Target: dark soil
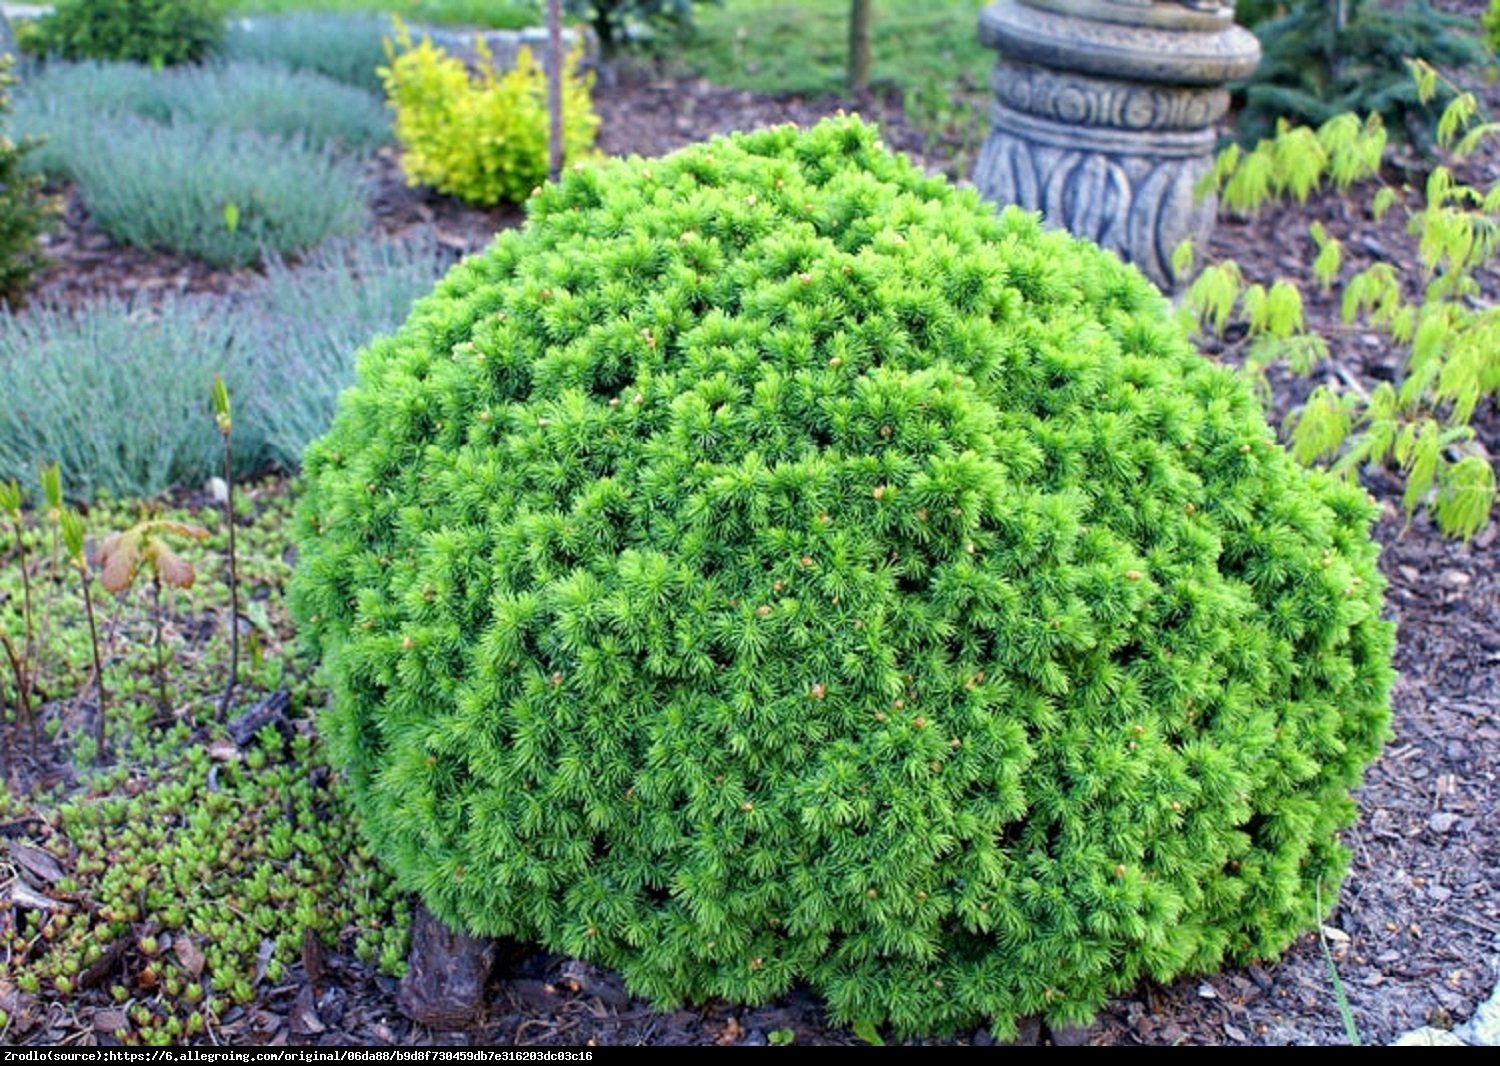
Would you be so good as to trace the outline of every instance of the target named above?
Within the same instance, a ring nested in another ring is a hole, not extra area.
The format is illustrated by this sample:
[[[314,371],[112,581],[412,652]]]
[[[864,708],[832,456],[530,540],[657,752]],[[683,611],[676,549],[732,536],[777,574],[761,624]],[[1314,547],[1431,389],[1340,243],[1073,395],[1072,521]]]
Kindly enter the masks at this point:
[[[1490,993],[1500,953],[1500,827],[1496,781],[1500,768],[1500,549],[1494,524],[1467,544],[1444,538],[1424,515],[1406,522],[1397,479],[1376,473],[1367,485],[1384,503],[1382,567],[1391,582],[1387,606],[1400,631],[1393,739],[1358,795],[1362,816],[1348,836],[1355,864],[1326,932],[1362,1038],[1380,1044],[1417,1025],[1461,1022]],[[311,961],[316,983],[301,965],[250,1008],[228,1011],[218,1037],[223,1043],[410,1044],[766,1044],[773,1031],[791,1029],[798,1043],[858,1043],[850,1032],[828,1027],[817,998],[799,991],[757,1010],[717,1004],[662,1014],[626,994],[617,976],[580,963],[511,946],[501,956],[480,1026],[466,1033],[437,1033],[413,1024],[396,1009],[396,984],[337,952]],[[1161,987],[1146,985],[1110,1003],[1090,1029],[1055,1031],[1033,1025],[1024,1042],[1135,1044],[1341,1043],[1346,1037],[1321,946],[1309,935],[1279,960]],[[714,133],[787,121],[810,123],[841,106],[838,100],[772,99],[633,69],[598,90],[602,149],[612,153],[659,154]],[[1305,227],[1314,217],[1344,243],[1351,263],[1409,259],[1413,246],[1397,211],[1378,223],[1355,206],[1366,201],[1358,196],[1317,195],[1306,205],[1269,209],[1254,221],[1221,224],[1211,254],[1238,259],[1252,280],[1307,279],[1313,252]],[[118,249],[93,230],[75,200],[48,251],[59,261],[42,280],[43,297],[69,302],[104,293],[145,296],[168,289],[227,293],[251,273],[212,271],[176,257]],[[429,225],[456,249],[477,250],[499,228],[519,221],[516,210],[481,212],[403,185],[393,153],[372,163],[375,225],[390,234]],[[1309,301],[1309,326],[1333,338],[1331,359],[1308,381],[1273,375],[1273,408],[1284,414],[1319,379],[1371,384],[1399,373],[1399,355],[1373,334],[1342,329],[1333,297]],[[69,1020],[35,1018],[28,1033],[15,1019],[11,1033],[28,1043],[94,1039],[92,1013],[109,1005],[84,996]],[[912,151],[921,145],[893,103],[865,101],[865,112],[883,121],[890,144]],[[1491,407],[1475,418],[1480,443],[1500,453],[1500,421]],[[1491,155],[1474,163],[1485,187],[1500,174],[1500,161]],[[941,145],[921,161],[936,171],[944,168]],[[1237,344],[1224,343],[1210,353],[1235,359]],[[960,1042],[991,1043],[983,1030]]]

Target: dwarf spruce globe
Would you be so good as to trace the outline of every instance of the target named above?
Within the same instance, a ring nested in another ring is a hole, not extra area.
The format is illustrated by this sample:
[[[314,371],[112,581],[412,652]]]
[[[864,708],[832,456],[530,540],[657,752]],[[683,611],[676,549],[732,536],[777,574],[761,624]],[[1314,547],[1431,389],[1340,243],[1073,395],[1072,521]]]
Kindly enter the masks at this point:
[[[1359,488],[1298,467],[1276,443],[1247,384],[1194,352],[1158,291],[1114,257],[920,172],[854,118],[719,139],[660,160],[615,161],[575,171],[532,198],[527,224],[453,270],[396,334],[367,349],[330,432],[307,452],[294,609],[333,689],[324,725],[376,853],[442,920],[477,934],[510,936],[619,969],[633,990],[664,1006],[713,998],[759,1004],[805,981],[835,1016],[931,1035],[982,1023],[1005,1035],[1023,1015],[1079,1021],[1129,985],[1279,953],[1334,900],[1347,860],[1337,836],[1356,814],[1350,793],[1387,733],[1393,627],[1382,619],[1371,501]]]

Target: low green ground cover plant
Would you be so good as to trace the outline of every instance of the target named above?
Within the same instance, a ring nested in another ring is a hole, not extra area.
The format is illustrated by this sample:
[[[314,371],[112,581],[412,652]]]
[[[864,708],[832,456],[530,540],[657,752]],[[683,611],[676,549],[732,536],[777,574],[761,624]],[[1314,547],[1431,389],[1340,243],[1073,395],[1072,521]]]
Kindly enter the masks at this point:
[[[1497,497],[1495,463],[1473,434],[1472,421],[1500,393],[1500,309],[1480,278],[1500,249],[1500,187],[1480,188],[1460,180],[1454,167],[1500,131],[1500,125],[1482,120],[1475,95],[1448,83],[1448,99],[1434,133],[1441,158],[1420,189],[1396,187],[1381,177],[1387,129],[1379,116],[1339,115],[1316,129],[1287,125],[1248,152],[1228,148],[1210,179],[1228,213],[1250,215],[1279,199],[1302,199],[1326,184],[1351,193],[1373,219],[1401,211],[1417,241],[1415,258],[1382,259],[1357,270],[1347,265],[1344,247],[1315,222],[1305,237],[1316,286],[1339,293],[1343,323],[1386,338],[1405,356],[1397,380],[1367,387],[1345,373],[1316,387],[1287,421],[1292,453],[1306,463],[1324,465],[1352,482],[1366,466],[1392,466],[1405,477],[1404,503],[1409,516],[1426,510],[1446,533],[1467,538],[1488,524]],[[1206,330],[1222,334],[1233,318],[1249,329],[1248,364],[1253,373],[1262,374],[1274,363],[1305,375],[1328,370],[1329,339],[1308,329],[1304,323],[1302,291],[1292,279],[1250,285],[1236,262],[1211,263],[1195,280],[1185,299],[1186,312]],[[1443,79],[1431,66],[1412,64],[1413,93],[1424,106],[1436,100]]]
[[[70,60],[90,59],[134,62],[156,67],[198,62],[208,57],[223,39],[223,17],[210,0],[57,0],[51,12],[40,17],[21,38],[26,50]]]
[[[235,443],[236,471],[241,477],[272,466],[296,470],[303,447],[329,424],[338,392],[352,380],[355,352],[376,335],[394,327],[451,260],[430,237],[417,236],[400,242],[365,241],[327,246],[293,269],[273,261],[267,278],[234,302],[178,297],[148,305],[106,300],[75,309],[43,306],[0,318],[0,379],[8,382],[0,411],[0,477],[34,482],[37,457],[61,460],[80,499],[99,495],[152,497],[176,485],[201,485],[220,471],[221,441],[206,407],[215,375],[222,375],[239,406]]]
[[[251,645],[245,679],[248,701],[274,699],[284,710],[255,736],[235,740],[216,709],[224,674],[230,600],[222,570],[228,525],[217,510],[165,510],[135,500],[96,504],[87,520],[38,498],[38,511],[9,510],[9,491],[0,485],[0,510],[19,516],[15,531],[22,547],[0,565],[0,635],[22,635],[21,590],[45,623],[33,646],[40,727],[48,745],[73,754],[80,782],[32,790],[35,753],[18,743],[5,752],[8,788],[0,791],[0,817],[13,824],[6,858],[50,873],[51,907],[39,910],[32,895],[14,890],[6,973],[14,992],[42,1000],[43,1009],[72,1010],[85,990],[98,986],[119,1011],[118,1027],[103,1034],[128,1045],[183,1043],[203,1038],[296,964],[335,944],[389,973],[401,972],[408,911],[357,836],[342,792],[302,711],[321,698],[287,653],[291,631],[279,604],[288,573],[283,556],[290,497],[285,484],[251,485],[237,516]],[[54,569],[73,565],[52,556],[52,530],[62,524],[88,540],[88,584],[54,581]],[[85,620],[85,588],[96,610],[108,704],[93,723],[96,669]],[[0,739],[26,735],[8,676],[0,670]],[[132,588],[119,564],[134,544],[137,578]],[[107,755],[95,739],[95,726],[109,739]],[[0,1027],[12,1039],[12,1018],[0,1016]]]
[[[324,730],[376,854],[440,916],[477,934],[513,936],[621,970],[630,988],[665,1006],[715,997],[758,1004],[805,980],[839,1021],[936,1034],[987,1022],[1003,1037],[1027,1014],[1076,1023],[1130,985],[1276,954],[1318,921],[1349,861],[1338,835],[1355,817],[1351,791],[1387,734],[1393,627],[1383,620],[1372,498],[1356,487],[1300,465],[1277,444],[1247,381],[1195,353],[1159,291],[1116,258],[923,173],[853,118],[718,139],[665,158],[580,167],[532,199],[528,224],[454,269],[398,332],[368,349],[329,433],[306,451],[291,607],[333,690]]]

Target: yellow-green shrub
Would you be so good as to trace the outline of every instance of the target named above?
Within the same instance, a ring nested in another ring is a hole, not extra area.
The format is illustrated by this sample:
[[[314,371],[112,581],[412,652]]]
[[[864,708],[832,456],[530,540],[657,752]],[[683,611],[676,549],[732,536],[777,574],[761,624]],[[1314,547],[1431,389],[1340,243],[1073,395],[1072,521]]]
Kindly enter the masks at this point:
[[[390,65],[379,69],[390,107],[396,112],[395,131],[404,151],[404,168],[411,185],[428,185],[473,204],[491,205],[504,201],[519,202],[547,177],[548,135],[546,72],[524,47],[519,52],[515,69],[497,75],[482,37],[476,40],[479,72],[471,72],[463,61],[446,53],[426,38],[414,45],[409,29],[397,22],[395,42],[385,42]],[[599,123],[590,99],[592,77],[578,74],[578,51],[568,57],[563,80],[565,157],[573,160],[591,148]]]

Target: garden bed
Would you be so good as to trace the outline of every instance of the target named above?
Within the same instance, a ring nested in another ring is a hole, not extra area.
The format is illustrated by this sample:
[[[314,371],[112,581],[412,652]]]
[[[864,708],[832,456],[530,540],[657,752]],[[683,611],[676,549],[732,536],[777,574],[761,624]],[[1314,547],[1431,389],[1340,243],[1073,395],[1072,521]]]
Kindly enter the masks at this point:
[[[1394,737],[1359,793],[1360,821],[1348,835],[1355,863],[1326,935],[1360,1033],[1368,1042],[1386,1042],[1415,1026],[1461,1022],[1492,989],[1500,943],[1500,829],[1495,781],[1500,740],[1500,548],[1494,523],[1468,544],[1442,537],[1424,514],[1407,523],[1397,481],[1377,475],[1367,485],[1382,501],[1382,569],[1391,582],[1387,605],[1399,626]],[[213,1036],[221,1043],[403,1044],[858,1043],[852,1032],[827,1026],[818,1001],[800,992],[758,1010],[723,1005],[663,1013],[629,997],[616,974],[511,944],[505,947],[481,1027],[465,1033],[430,1032],[409,1022],[396,1007],[397,980],[356,959],[353,919],[328,948],[313,939],[278,977],[257,973],[253,998],[219,1013]],[[1025,1042],[1132,1044],[1337,1043],[1345,1036],[1322,945],[1310,935],[1279,961],[1135,992],[1112,1002],[1090,1029],[1023,1032]],[[596,94],[604,152],[657,155],[716,133],[786,122],[810,123],[840,106],[838,100],[771,97],[637,67],[624,69]],[[154,297],[177,290],[232,299],[260,280],[257,269],[219,270],[180,256],[119,248],[96,230],[74,193],[69,196],[63,227],[46,245],[56,263],[41,279],[38,298],[75,306],[103,295]],[[1315,217],[1357,257],[1409,257],[1410,240],[1392,216],[1378,225],[1330,193],[1301,206],[1271,209],[1253,223],[1220,225],[1212,254],[1238,259],[1256,280],[1307,274],[1313,252],[1286,239]],[[369,228],[394,238],[427,229],[454,256],[481,248],[499,228],[520,224],[518,210],[480,211],[405,185],[393,149],[383,149],[365,167],[374,192]],[[114,974],[55,1009],[58,997],[18,990],[14,972],[0,971],[0,1005],[8,1014],[3,1039],[21,1044],[114,1042],[121,1007],[107,995]],[[274,481],[251,493],[265,561],[250,587],[280,651],[292,639],[281,601],[286,553],[286,484]],[[222,653],[221,602],[186,604],[170,621],[185,665],[183,704],[201,710],[211,701],[215,678],[190,664]],[[1393,356],[1375,336],[1339,330],[1335,303],[1328,298],[1309,303],[1310,327],[1335,333],[1333,371],[1366,383],[1391,377]],[[12,809],[0,821],[0,836],[54,844],[64,864],[70,852],[52,809]],[[70,757],[46,740],[28,774],[53,789],[75,788]],[[893,102],[873,106],[892,146],[918,153],[924,142]],[[287,732],[303,732],[319,698],[299,664],[280,683],[299,693]],[[1282,411],[1306,393],[1307,381],[1274,376],[1275,406]],[[1492,455],[1500,450],[1500,424],[1492,410],[1476,418],[1476,431]],[[210,745],[223,731],[188,715],[188,744]],[[176,501],[209,526],[216,505],[200,493]],[[14,862],[0,869],[10,886],[48,887]],[[59,696],[53,715],[67,715],[64,738],[89,712]],[[936,171],[954,165],[941,144],[927,148],[923,162]],[[133,605],[121,626],[127,631],[149,628],[143,605]],[[242,707],[272,693],[273,685],[249,686]],[[131,953],[115,959],[121,974],[137,971],[139,960]],[[961,1042],[991,1043],[983,1031],[960,1037]],[[1495,158],[1475,163],[1494,176]]]
[[[715,86],[699,78],[673,76],[650,64],[619,68],[608,85],[596,88],[595,105],[602,118],[598,148],[609,155],[661,155],[709,136],[788,122],[809,125],[845,106],[833,98],[778,97]],[[44,238],[44,252],[55,262],[41,277],[34,297],[74,304],[101,296],[174,291],[229,294],[253,279],[256,270],[218,270],[190,257],[121,247],[93,226],[74,189],[65,187],[66,208],[62,228]],[[438,240],[459,255],[482,249],[499,230],[521,224],[523,210],[507,206],[484,210],[406,183],[395,148],[385,148],[366,167],[366,179],[373,188],[371,231],[395,237],[420,227],[434,227]],[[869,100],[889,142],[938,170],[946,165],[941,153],[924,153],[924,137],[909,125],[897,102]]]

